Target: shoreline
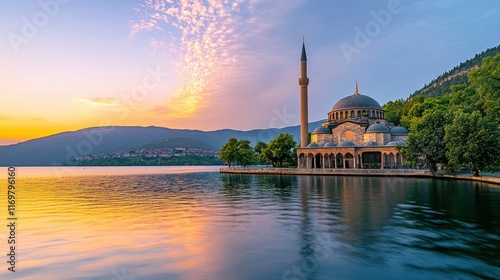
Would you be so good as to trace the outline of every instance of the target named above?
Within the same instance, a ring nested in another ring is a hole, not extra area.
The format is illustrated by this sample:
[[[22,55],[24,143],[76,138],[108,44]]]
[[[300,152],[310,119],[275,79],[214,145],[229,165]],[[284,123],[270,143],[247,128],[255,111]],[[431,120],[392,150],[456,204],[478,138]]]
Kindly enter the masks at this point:
[[[428,170],[416,169],[311,169],[289,168],[267,168],[231,167],[224,167],[219,169],[221,174],[253,174],[257,175],[261,174],[272,175],[307,175],[340,176],[358,176],[409,177],[419,177],[455,180],[464,180],[484,182],[493,184],[500,185],[500,177],[486,176],[473,177],[472,175],[432,175]]]

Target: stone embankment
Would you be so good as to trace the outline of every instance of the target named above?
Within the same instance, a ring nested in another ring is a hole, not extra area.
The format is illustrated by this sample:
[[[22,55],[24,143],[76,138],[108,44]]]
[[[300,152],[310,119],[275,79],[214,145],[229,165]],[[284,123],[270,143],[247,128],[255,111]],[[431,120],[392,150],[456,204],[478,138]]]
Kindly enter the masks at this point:
[[[225,167],[220,169],[220,173],[239,174],[264,174],[287,175],[319,175],[354,176],[390,176],[413,177],[428,177],[465,180],[479,181],[491,183],[500,185],[500,177],[495,177],[483,176],[477,177],[462,175],[453,176],[449,175],[437,175],[433,176],[428,170],[416,169],[311,169],[289,168],[250,167]]]

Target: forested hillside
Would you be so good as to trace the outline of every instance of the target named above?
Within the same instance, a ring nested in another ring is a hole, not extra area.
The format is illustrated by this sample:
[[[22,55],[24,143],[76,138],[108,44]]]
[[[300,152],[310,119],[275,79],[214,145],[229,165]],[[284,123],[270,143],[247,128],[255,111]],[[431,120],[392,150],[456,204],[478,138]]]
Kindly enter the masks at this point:
[[[428,168],[434,173],[442,166],[447,172],[454,173],[459,168],[469,168],[475,176],[479,176],[479,171],[492,171],[499,170],[500,164],[500,52],[492,56],[486,56],[479,67],[472,66],[469,62],[461,64],[461,72],[468,67],[472,67],[468,74],[463,76],[463,82],[452,86],[446,89],[443,82],[434,89],[441,88],[432,95],[418,93],[405,100],[401,99],[389,102],[383,106],[389,121],[409,128],[409,137],[405,145],[400,148],[407,162],[414,167]],[[438,84],[447,78],[442,77],[434,81]],[[453,75],[449,73],[448,78]]]
[[[450,87],[454,85],[463,84],[468,82],[467,74],[472,70],[481,66],[483,58],[493,56],[500,52],[500,45],[495,47],[488,49],[476,55],[472,58],[466,61],[461,63],[457,66],[439,76],[426,85],[421,89],[414,92],[411,96],[412,97],[418,96],[435,97],[450,93],[451,92]]]

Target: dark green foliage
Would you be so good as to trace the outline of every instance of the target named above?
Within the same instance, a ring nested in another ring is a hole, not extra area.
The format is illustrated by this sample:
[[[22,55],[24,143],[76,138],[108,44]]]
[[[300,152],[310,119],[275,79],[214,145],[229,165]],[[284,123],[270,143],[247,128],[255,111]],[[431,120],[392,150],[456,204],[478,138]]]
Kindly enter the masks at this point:
[[[226,164],[230,167],[234,163],[244,166],[250,165],[256,161],[254,150],[250,145],[251,142],[248,140],[238,140],[232,136],[228,141],[220,150],[220,159]]]
[[[390,101],[382,106],[382,108],[385,112],[385,116],[388,121],[393,123],[396,125],[400,125],[401,123],[401,117],[403,116],[404,110],[405,101],[402,99],[398,99],[394,101]]]
[[[255,154],[257,158],[261,163],[265,163],[265,161],[262,161],[260,157],[260,156],[265,148],[267,147],[267,144],[261,141],[260,141],[256,143],[254,150]]]
[[[250,145],[251,142],[248,140],[239,140],[237,143],[237,148],[238,150],[236,160],[237,164],[244,166],[244,167],[253,163],[256,161],[256,157],[254,151],[254,150]]]
[[[471,169],[474,175],[478,175],[480,170],[492,171],[499,168],[500,155],[499,136],[500,107],[500,53],[492,57],[485,57],[481,66],[469,72],[467,83],[452,86],[450,90],[451,94],[435,97],[423,97],[423,95],[416,95],[404,103],[401,123],[411,131],[406,146],[401,149],[406,158],[413,166],[426,165],[434,174],[437,164],[443,164],[448,171],[454,174],[454,168],[461,167],[467,167]],[[454,121],[448,116],[455,116]],[[500,50],[497,46],[495,53]],[[465,66],[472,66],[466,62]]]
[[[465,113],[459,110],[456,114],[452,124],[447,125],[445,128],[446,134],[444,139],[446,147],[446,156],[448,157],[450,165],[454,167],[466,167],[471,169],[474,176],[479,176],[479,171],[481,170],[494,172],[500,165],[500,133],[498,129],[498,123],[494,122],[488,117],[483,117],[479,111],[475,111],[471,113]]]
[[[430,170],[432,174],[436,173],[438,164],[448,165],[448,161],[446,157],[446,148],[444,142],[445,130],[445,126],[451,122],[451,119],[446,111],[435,109],[427,111],[420,119],[416,119],[413,125],[414,129],[410,134],[405,146],[402,147],[403,154],[406,160],[414,166],[426,166]]]
[[[294,140],[292,134],[284,133],[286,134],[281,134],[270,142],[260,155],[258,159],[264,162],[272,164],[275,167],[292,166],[296,166],[296,151],[294,150],[297,144]]]
[[[235,137],[231,137],[225,145],[221,148],[220,153],[220,159],[226,164],[230,167],[231,167],[231,165],[237,161],[238,157],[238,141]]]
[[[490,116],[495,122],[500,122],[500,53],[492,57],[488,57],[483,60],[483,67],[474,70],[470,72],[469,77],[472,86],[476,87],[480,97],[478,101],[486,115]]]

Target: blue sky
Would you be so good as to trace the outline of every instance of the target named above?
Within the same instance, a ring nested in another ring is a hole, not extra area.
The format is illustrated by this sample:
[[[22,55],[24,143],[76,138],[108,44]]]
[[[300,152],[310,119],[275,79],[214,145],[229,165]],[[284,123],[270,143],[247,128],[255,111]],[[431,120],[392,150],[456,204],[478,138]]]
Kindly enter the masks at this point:
[[[487,48],[500,44],[500,5],[495,0],[473,1],[424,1],[394,0],[372,1],[300,0],[263,0],[199,1],[155,0],[133,1],[62,0],[18,1],[0,0],[0,128],[0,144],[11,143],[64,131],[102,125],[150,125],[207,130],[230,128],[245,130],[299,124],[299,88],[297,83],[302,36],[305,37],[309,71],[309,117],[310,121],[323,119],[338,100],[353,93],[355,82],[359,83],[360,93],[371,96],[381,103],[406,97],[439,75]]]

